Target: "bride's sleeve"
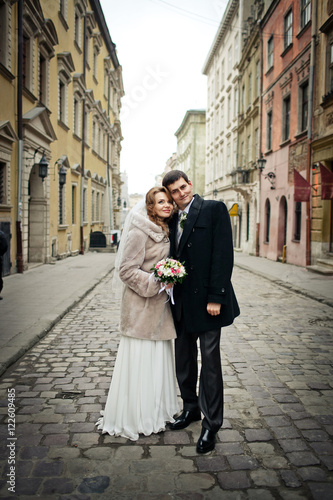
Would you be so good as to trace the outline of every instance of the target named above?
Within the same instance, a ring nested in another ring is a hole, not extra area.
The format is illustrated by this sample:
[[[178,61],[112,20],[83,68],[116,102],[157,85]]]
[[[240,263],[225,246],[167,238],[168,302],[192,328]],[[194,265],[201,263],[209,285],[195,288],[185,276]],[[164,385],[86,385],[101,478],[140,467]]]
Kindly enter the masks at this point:
[[[160,288],[160,284],[154,281],[154,280],[150,273],[142,270],[141,267],[145,260],[145,249],[148,236],[141,231],[135,228],[129,231],[126,243],[126,247],[124,248],[123,257],[119,267],[119,277],[124,283],[139,295],[143,297],[151,297],[157,294]]]

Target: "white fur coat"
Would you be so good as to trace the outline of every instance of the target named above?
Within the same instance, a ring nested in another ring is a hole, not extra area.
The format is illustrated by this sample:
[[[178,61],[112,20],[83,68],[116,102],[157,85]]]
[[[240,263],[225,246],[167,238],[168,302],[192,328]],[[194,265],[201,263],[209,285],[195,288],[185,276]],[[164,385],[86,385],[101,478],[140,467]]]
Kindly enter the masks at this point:
[[[151,275],[150,269],[160,260],[168,256],[170,244],[168,238],[162,228],[140,214],[135,214],[128,235],[119,272],[119,276],[126,286],[124,291],[121,310],[121,333],[126,336],[142,339],[157,340],[168,340],[176,337],[174,325],[167,295],[165,291],[158,293],[160,289],[160,282],[156,283]]]

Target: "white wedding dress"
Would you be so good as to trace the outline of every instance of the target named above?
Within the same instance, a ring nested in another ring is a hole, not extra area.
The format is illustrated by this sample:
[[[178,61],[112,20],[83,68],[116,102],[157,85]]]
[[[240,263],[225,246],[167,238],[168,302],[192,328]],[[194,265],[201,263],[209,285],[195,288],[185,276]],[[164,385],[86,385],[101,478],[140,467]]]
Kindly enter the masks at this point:
[[[122,336],[120,342],[113,374],[105,408],[96,424],[98,429],[111,435],[124,437],[134,441],[138,439],[140,433],[146,436],[165,430],[166,423],[175,421],[173,416],[180,411],[177,396],[172,340],[163,340],[157,341],[145,340]]]

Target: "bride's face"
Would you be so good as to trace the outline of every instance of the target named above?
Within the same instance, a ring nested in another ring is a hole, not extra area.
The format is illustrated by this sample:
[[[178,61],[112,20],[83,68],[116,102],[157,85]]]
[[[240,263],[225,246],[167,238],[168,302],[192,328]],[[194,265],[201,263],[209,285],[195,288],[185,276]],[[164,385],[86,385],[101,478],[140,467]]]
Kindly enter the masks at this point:
[[[155,194],[155,204],[153,209],[156,215],[161,218],[166,218],[170,217],[171,214],[173,209],[173,205],[172,201],[170,201],[165,193],[161,192]]]

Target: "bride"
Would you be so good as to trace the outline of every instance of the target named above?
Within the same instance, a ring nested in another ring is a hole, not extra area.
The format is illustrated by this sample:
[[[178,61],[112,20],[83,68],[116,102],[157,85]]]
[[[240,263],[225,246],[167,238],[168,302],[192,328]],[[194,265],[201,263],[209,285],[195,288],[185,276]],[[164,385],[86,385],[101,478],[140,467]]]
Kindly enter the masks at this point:
[[[149,190],[146,195],[145,204],[137,204],[130,213],[127,218],[117,257],[119,264],[119,277],[124,285],[122,297],[120,326],[121,338],[111,383],[104,411],[96,424],[101,432],[136,440],[141,433],[147,436],[165,430],[166,422],[174,422],[173,416],[179,411],[177,398],[172,341],[176,335],[167,295],[165,291],[159,293],[161,284],[151,279],[151,268],[160,260],[169,256],[169,231],[167,222],[172,215],[173,203],[167,189],[163,187],[156,187]]]

